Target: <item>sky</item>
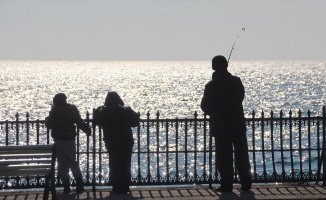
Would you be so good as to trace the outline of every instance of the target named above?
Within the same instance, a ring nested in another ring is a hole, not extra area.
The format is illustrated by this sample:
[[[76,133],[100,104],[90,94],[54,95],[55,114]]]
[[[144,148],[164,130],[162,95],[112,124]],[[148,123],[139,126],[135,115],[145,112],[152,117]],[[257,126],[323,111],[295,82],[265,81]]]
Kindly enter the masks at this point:
[[[130,61],[201,61],[210,60],[216,55],[229,56],[232,46],[236,41],[230,60],[326,60],[326,1],[322,0],[0,0],[0,60],[53,60]]]

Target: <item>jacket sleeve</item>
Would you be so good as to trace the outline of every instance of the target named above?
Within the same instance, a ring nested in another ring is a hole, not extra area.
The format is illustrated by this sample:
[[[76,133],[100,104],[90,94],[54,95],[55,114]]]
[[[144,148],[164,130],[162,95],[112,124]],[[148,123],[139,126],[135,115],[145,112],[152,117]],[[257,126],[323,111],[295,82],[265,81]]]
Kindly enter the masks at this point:
[[[93,124],[96,125],[101,125],[102,123],[102,115],[101,117],[102,112],[101,112],[104,107],[102,106],[99,107],[93,110]]]
[[[79,128],[84,132],[85,132],[87,136],[90,136],[91,134],[91,130],[89,126],[88,127],[87,123],[85,123],[81,117],[81,116],[77,108],[76,109],[76,115],[75,122],[78,128]]]
[[[54,113],[54,110],[53,112],[51,108],[51,111],[49,112],[49,116],[45,118],[45,124],[47,128],[52,129],[54,128],[55,124],[56,117]]]
[[[129,122],[131,127],[137,127],[139,125],[140,119],[139,114],[137,113],[129,107],[127,107],[127,108],[129,112]]]
[[[204,94],[201,101],[201,107],[202,111],[206,114],[211,115],[213,107],[212,106],[214,105],[210,102],[212,101],[210,88],[209,85],[206,85],[205,87]]]

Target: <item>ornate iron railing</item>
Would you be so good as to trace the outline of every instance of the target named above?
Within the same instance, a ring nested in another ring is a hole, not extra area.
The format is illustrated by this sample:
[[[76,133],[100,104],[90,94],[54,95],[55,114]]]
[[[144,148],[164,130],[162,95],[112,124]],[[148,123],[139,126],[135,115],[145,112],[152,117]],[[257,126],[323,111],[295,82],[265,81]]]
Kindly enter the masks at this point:
[[[153,119],[148,112],[146,118],[142,118],[139,126],[133,129],[135,143],[132,157],[131,180],[131,185],[158,185],[181,184],[210,184],[219,182],[219,176],[215,163],[214,141],[209,135],[209,120],[205,117],[199,119],[196,112],[192,119],[161,119],[158,112]],[[321,116],[313,116],[308,109],[307,116],[303,116],[301,111],[285,114],[281,111],[276,118],[272,111],[266,118],[264,112],[260,112],[260,117],[253,111],[250,117],[246,117],[247,135],[253,182],[301,182],[322,181],[326,186],[325,137],[326,113],[324,106]],[[78,130],[77,139],[77,158],[80,164],[86,184],[93,187],[111,184],[108,178],[108,154],[102,141],[103,135],[100,127],[92,125],[92,120],[87,112],[85,121],[92,126],[92,137],[87,137]],[[0,145],[16,145],[49,144],[53,143],[49,130],[44,126],[45,120],[29,120],[29,112],[24,120],[20,120],[17,112],[15,120],[0,121]],[[16,177],[12,179],[0,179],[0,187],[5,188],[18,188],[33,187],[42,187],[42,180],[30,180]],[[235,170],[235,182],[239,181]],[[56,184],[61,185],[58,175]]]

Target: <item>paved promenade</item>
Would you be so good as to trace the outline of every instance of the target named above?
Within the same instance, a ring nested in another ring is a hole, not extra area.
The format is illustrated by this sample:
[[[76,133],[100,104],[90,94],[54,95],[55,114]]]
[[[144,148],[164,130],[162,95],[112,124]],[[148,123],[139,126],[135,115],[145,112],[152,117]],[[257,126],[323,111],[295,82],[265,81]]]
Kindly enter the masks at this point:
[[[115,200],[147,200],[152,199],[161,200],[215,200],[219,199],[223,200],[234,199],[326,199],[326,187],[318,184],[300,185],[282,184],[284,185],[254,185],[252,190],[249,192],[242,192],[239,190],[239,186],[235,186],[233,193],[220,193],[208,188],[207,186],[198,186],[154,187],[149,188],[147,187],[140,187],[132,188],[131,194],[127,195],[118,194],[110,191],[110,188],[97,189],[97,191],[93,192],[87,188],[86,192],[82,194],[71,193],[71,194],[62,194],[62,188],[57,188],[58,200],[100,200],[104,199]],[[19,191],[0,191],[0,200],[41,200],[43,197],[43,191],[39,190]]]

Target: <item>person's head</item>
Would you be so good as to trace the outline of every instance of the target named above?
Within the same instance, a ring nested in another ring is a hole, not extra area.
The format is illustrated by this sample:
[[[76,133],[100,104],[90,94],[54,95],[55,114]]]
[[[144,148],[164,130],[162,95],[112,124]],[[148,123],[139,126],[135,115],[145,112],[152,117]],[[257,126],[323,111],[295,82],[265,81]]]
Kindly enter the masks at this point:
[[[117,92],[111,91],[113,92],[108,92],[107,96],[106,97],[104,105],[107,106],[117,106],[119,105],[124,106],[124,103],[120,96],[119,96]]]
[[[223,56],[222,55],[219,55],[215,56],[212,60],[212,69],[216,71],[227,71],[228,63],[227,59]]]
[[[56,94],[53,98],[53,105],[57,106],[58,105],[67,105],[67,100],[66,102],[67,96],[63,93],[60,93]]]

